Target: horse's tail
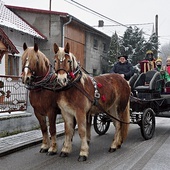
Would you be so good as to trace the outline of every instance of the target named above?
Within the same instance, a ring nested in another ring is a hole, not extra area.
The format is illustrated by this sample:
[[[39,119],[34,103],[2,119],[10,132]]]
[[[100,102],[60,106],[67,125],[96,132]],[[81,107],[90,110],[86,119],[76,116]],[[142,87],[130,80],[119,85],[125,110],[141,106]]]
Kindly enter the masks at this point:
[[[128,134],[130,119],[130,101],[129,101],[124,112],[122,116],[122,121],[127,123],[122,123],[121,128],[121,132],[122,140],[123,140],[122,143],[126,138]]]

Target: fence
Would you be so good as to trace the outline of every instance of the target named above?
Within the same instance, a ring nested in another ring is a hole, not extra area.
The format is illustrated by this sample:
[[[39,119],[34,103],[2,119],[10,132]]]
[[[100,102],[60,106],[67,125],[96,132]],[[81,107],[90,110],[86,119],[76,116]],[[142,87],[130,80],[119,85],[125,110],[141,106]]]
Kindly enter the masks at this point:
[[[4,76],[0,75],[0,113],[7,112],[12,113],[10,112],[19,111],[23,111],[27,109],[27,98],[28,94],[27,90],[24,86],[24,84],[22,84],[21,77],[13,76]]]

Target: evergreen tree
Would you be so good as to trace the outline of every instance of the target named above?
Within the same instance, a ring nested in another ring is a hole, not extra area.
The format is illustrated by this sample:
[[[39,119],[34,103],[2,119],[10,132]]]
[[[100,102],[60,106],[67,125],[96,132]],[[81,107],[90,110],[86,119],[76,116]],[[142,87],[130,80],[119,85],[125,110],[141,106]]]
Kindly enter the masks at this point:
[[[109,72],[114,63],[117,61],[117,58],[120,54],[120,49],[119,38],[116,32],[114,32],[116,33],[112,35],[109,49],[108,54],[108,62],[109,66],[108,71]]]
[[[145,42],[144,36],[143,35],[143,31],[136,27],[132,28],[133,27],[128,27],[123,36],[122,40],[121,49],[121,53],[127,55],[129,59],[132,63],[134,65],[138,63],[141,59],[141,55],[144,53],[143,45]]]
[[[130,25],[124,33],[122,37],[118,37],[118,36],[116,33],[112,36],[110,46],[108,53],[108,61],[109,69],[111,69],[111,67],[117,59],[118,56],[123,55],[127,55],[132,64],[135,65],[145,58],[146,52],[148,50],[152,50],[156,56],[159,44],[158,42],[158,38],[154,32],[150,37],[148,41],[145,39],[143,30],[136,27],[132,28]]]
[[[156,33],[153,33],[150,37],[148,41],[144,44],[145,51],[152,50],[154,54],[154,57],[157,58],[157,53],[159,45],[160,45],[158,41],[158,37],[157,37]]]

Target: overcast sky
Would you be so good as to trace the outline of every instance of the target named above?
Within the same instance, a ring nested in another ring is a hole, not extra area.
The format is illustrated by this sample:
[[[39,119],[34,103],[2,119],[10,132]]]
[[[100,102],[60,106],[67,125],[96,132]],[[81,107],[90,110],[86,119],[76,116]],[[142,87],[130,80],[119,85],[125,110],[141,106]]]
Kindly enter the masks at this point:
[[[124,25],[129,24],[134,24],[144,31],[145,33],[151,35],[155,21],[155,16],[158,15],[158,34],[160,38],[161,45],[166,44],[170,42],[170,4],[170,0],[112,0],[74,0],[77,2],[107,17]],[[73,0],[51,0],[52,3],[51,6],[52,11],[66,12],[70,14],[91,26],[98,26],[98,20],[104,20],[105,27],[99,29],[110,36],[116,31],[120,37],[127,28],[123,26],[117,26],[118,24],[112,21],[104,19],[89,12],[76,6]],[[1,0],[7,5],[12,5],[17,6],[26,7],[49,10],[49,4],[50,0]],[[147,34],[146,36],[147,39]]]

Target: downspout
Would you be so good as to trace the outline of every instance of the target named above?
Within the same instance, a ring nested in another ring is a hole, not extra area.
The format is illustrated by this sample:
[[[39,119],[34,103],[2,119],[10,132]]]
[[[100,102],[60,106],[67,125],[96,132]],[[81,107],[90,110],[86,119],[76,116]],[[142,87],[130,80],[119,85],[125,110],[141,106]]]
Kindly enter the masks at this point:
[[[64,44],[65,32],[65,26],[69,24],[69,22],[70,24],[72,20],[72,16],[69,16],[69,21],[67,23],[63,24],[63,36],[62,45],[64,48]]]

